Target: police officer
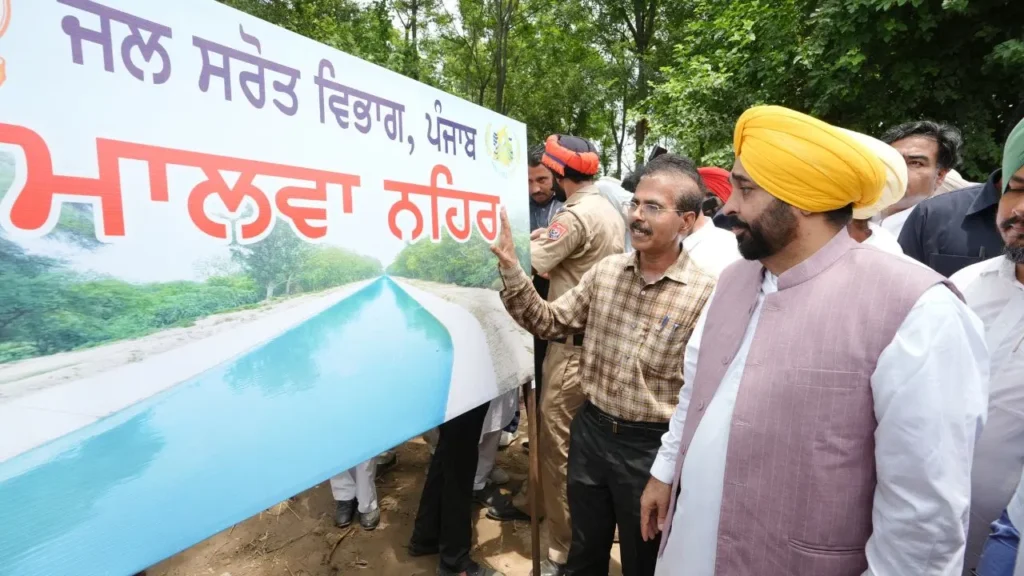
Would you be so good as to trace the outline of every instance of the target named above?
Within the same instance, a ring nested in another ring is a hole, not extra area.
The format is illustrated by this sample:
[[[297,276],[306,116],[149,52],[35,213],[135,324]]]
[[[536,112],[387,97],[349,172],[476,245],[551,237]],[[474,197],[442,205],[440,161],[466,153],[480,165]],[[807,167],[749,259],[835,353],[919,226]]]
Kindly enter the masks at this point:
[[[622,215],[599,191],[596,180],[600,165],[596,148],[585,139],[564,135],[552,135],[546,140],[542,163],[555,174],[557,195],[565,204],[551,221],[544,232],[531,241],[531,261],[535,274],[549,277],[550,285],[547,299],[550,303],[577,285],[584,273],[606,256],[624,252],[625,224]],[[542,369],[539,440],[540,474],[550,542],[547,560],[542,563],[541,576],[562,576],[567,559],[571,536],[566,489],[566,480],[570,423],[585,399],[577,376],[584,333],[560,341],[549,342]],[[494,519],[496,510],[493,506],[488,515]]]

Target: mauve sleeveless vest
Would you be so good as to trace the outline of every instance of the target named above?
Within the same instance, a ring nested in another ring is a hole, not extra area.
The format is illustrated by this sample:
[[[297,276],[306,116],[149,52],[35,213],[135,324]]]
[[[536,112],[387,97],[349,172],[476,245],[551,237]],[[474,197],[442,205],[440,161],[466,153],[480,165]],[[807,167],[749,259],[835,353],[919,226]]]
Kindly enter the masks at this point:
[[[779,276],[778,292],[766,296],[744,370],[730,429],[717,548],[716,576],[859,576],[867,567],[865,545],[872,532],[872,507],[875,485],[874,434],[876,423],[870,379],[880,354],[890,342],[913,306],[926,290],[940,282],[957,292],[943,277],[925,267],[852,240],[844,229],[815,255]],[[764,270],[759,262],[739,261],[722,272],[707,319],[693,389],[677,459],[675,482],[662,548],[668,539],[686,450],[731,361],[737,353],[756,305]]]

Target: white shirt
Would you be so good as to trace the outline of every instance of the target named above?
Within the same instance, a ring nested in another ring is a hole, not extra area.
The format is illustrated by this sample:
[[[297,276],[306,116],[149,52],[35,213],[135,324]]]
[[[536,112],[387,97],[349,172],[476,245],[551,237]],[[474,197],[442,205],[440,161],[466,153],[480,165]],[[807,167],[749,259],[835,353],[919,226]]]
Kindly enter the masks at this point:
[[[863,243],[865,245],[870,245],[890,253],[898,255],[905,255],[898,241],[897,237],[891,232],[883,227],[872,222],[868,222],[868,226],[872,233]]]
[[[1015,278],[1015,264],[1003,255],[964,268],[952,276],[951,280],[963,294],[969,307],[979,316],[985,327],[986,339],[991,358],[988,419],[984,433],[979,438],[975,452],[972,487],[971,519],[967,560],[969,567],[975,561],[988,534],[990,524],[997,519],[1016,489],[1024,464],[1024,285]],[[1020,519],[1019,527],[1024,527],[1024,513]]]
[[[881,223],[881,226],[898,238],[905,223],[913,209],[913,207],[909,208],[893,214],[883,219]]]
[[[633,195],[623,188],[619,180],[606,176],[598,179],[596,185],[601,195],[612,204],[615,209],[623,218],[626,225],[625,240],[625,252],[631,252],[632,250],[628,218],[623,210],[622,205],[624,202],[632,200]]]
[[[974,441],[984,425],[987,401],[988,357],[980,320],[943,285],[928,289],[915,304],[890,344],[882,351],[871,379],[877,425],[875,434],[877,483],[873,503],[873,533],[866,546],[869,576],[916,574],[940,576],[960,574],[963,557],[970,484],[970,466]],[[740,346],[692,439],[682,470],[681,490],[664,556],[658,564],[656,576],[713,576],[730,425],[746,361],[765,295],[777,291],[777,278],[766,272],[755,311]],[[650,473],[660,481],[671,484],[692,389],[706,317],[707,307],[697,322],[684,356],[684,383],[679,402]]]
[[[724,269],[730,264],[741,258],[738,248],[738,244],[735,234],[730,231],[718,228],[710,219],[706,219],[704,225],[683,240],[683,247],[697,266],[717,278]]]

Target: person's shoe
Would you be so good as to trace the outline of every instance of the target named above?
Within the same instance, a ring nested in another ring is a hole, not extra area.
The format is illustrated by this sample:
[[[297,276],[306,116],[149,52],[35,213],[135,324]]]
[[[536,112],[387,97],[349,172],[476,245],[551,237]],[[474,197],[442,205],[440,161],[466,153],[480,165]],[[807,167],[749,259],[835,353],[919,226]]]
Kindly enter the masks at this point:
[[[566,565],[556,563],[549,559],[544,559],[540,565],[540,576],[564,576],[566,573]],[[530,575],[533,576],[532,569]]]
[[[530,446],[529,440],[524,440],[521,445],[523,449],[525,452],[529,452],[529,444]]]
[[[376,466],[375,479],[379,478],[391,469],[397,464],[397,453],[391,450],[389,450],[384,452],[376,457]]]
[[[506,471],[496,467],[492,469],[492,470],[489,476],[490,483],[496,486],[500,486],[506,484],[510,481],[510,477]]]
[[[530,521],[530,516],[517,508],[512,503],[510,499],[500,495],[494,497],[492,503],[489,507],[486,516],[490,519],[502,522],[513,521]]]
[[[485,507],[489,507],[493,505],[495,501],[496,491],[491,485],[487,485],[482,489],[473,491],[473,501]]]
[[[336,504],[336,510],[334,518],[335,524],[338,528],[343,528],[348,526],[352,523],[354,515],[356,511],[356,499],[345,501],[338,501]]]
[[[483,566],[475,562],[471,562],[471,565],[465,570],[461,572],[452,572],[440,567],[438,569],[437,576],[505,576],[504,574],[487,566]]]
[[[511,445],[518,437],[518,431],[514,433],[502,431],[499,442],[499,449],[504,449]]]
[[[410,540],[406,547],[408,554],[412,557],[419,557],[439,554],[439,548],[438,544],[425,544],[419,543],[413,540]]]
[[[362,528],[367,531],[371,531],[377,528],[380,522],[381,516],[380,508],[378,507],[366,513],[359,513],[359,523]]]

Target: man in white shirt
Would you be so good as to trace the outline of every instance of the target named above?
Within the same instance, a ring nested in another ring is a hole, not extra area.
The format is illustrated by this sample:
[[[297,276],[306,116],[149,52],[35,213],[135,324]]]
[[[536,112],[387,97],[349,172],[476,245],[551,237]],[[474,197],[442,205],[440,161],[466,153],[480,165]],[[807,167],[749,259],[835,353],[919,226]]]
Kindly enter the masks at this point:
[[[1018,484],[1024,464],[1024,120],[1011,134],[1005,145],[1002,178],[998,185],[1001,195],[996,214],[996,225],[1005,244],[1005,255],[964,268],[950,278],[962,292],[968,304],[985,325],[987,342],[991,355],[991,376],[989,390],[988,423],[977,444],[972,475],[972,491],[970,527],[965,572],[974,566],[991,524],[999,519],[1004,526],[993,526],[994,534],[1015,532],[1024,518],[999,518]],[[999,562],[999,555],[986,549],[983,564],[989,573],[995,574],[993,566]],[[1011,552],[1001,559],[1005,566],[1012,567],[1013,560]],[[986,576],[979,565],[979,574]]]
[[[961,133],[955,127],[928,120],[903,123],[891,128],[882,135],[881,140],[891,145],[902,154],[908,168],[909,174],[908,190],[904,198],[885,212],[882,226],[898,238],[904,224],[915,206],[922,201],[933,196],[942,185],[949,171],[955,168],[960,163],[963,140]]]
[[[705,271],[717,278],[726,267],[740,258],[736,237],[732,232],[715,226],[711,220],[702,211],[698,211],[693,230],[683,241],[683,247],[696,264]],[[710,194],[702,175],[699,183],[702,193],[706,196]]]
[[[908,178],[907,166],[901,154],[893,147],[879,140],[863,134],[843,129],[849,135],[871,150],[885,166],[886,174],[886,182],[881,195],[877,201],[870,206],[853,210],[853,218],[847,228],[851,236],[857,241],[897,255],[904,255],[895,235],[884,228],[872,222],[873,218],[901,200],[906,193]]]
[[[974,439],[984,425],[988,360],[982,325],[937,273],[889,254],[860,247],[845,230],[853,209],[875,203],[885,182],[885,168],[869,150],[834,127],[792,110],[771,106],[748,109],[735,128],[734,192],[724,210],[735,217],[740,252],[746,258],[726,269],[686,348],[681,396],[640,503],[647,538],[664,531],[658,576],[803,576],[908,575],[955,576],[962,567]]]
[[[621,213],[621,206],[626,202],[630,201],[633,195],[622,187],[620,181],[611,177],[605,176],[598,179],[596,183],[600,193],[607,200],[611,203],[613,207]],[[631,235],[628,228],[625,233],[625,252],[630,252],[633,250],[631,242]],[[624,225],[628,225],[628,219],[624,213],[622,214]]]

